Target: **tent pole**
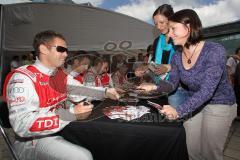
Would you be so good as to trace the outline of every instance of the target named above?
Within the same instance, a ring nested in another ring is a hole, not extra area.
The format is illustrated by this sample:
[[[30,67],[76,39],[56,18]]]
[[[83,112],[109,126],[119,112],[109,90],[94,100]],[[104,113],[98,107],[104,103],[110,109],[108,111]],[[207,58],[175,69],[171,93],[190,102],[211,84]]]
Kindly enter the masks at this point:
[[[4,60],[3,55],[3,50],[2,46],[3,48],[2,42],[3,44],[2,40],[3,42],[3,5],[0,5],[0,58],[1,56],[0,63],[0,92],[2,96],[2,85],[3,81],[2,83],[3,79],[2,81],[3,75],[2,76],[3,71],[3,58]]]

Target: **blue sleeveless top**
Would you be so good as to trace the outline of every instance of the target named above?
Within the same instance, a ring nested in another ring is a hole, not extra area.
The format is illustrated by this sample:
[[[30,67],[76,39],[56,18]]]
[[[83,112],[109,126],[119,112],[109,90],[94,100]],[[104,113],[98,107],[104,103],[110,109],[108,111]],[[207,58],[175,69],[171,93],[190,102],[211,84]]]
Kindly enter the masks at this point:
[[[156,49],[155,52],[155,58],[154,60],[155,64],[163,64],[163,58],[165,53],[169,53],[168,59],[166,64],[170,64],[171,62],[172,57],[175,53],[175,51],[172,43],[167,44],[166,41],[166,36],[162,34],[160,34],[159,39],[157,43]],[[169,78],[169,73],[165,73],[167,74],[156,76],[154,76],[154,82],[157,84],[159,84],[159,81],[162,80],[168,80]]]

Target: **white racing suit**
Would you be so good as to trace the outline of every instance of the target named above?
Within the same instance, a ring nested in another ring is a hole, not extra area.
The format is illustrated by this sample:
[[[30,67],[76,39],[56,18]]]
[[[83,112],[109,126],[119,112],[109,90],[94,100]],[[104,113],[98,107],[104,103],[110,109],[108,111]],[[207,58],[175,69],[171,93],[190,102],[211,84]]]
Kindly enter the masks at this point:
[[[62,129],[73,120],[77,120],[70,106],[75,106],[68,104],[67,98],[80,100],[86,97],[78,96],[84,94],[91,97],[100,99],[105,97],[104,89],[89,88],[85,87],[68,75],[66,75],[60,68],[56,71],[47,68],[38,61],[36,63],[30,66],[24,66],[17,69],[6,78],[4,87],[5,92],[4,92],[9,108],[9,118],[13,129],[16,134],[16,138],[15,147],[20,159],[25,160],[29,159],[34,160],[42,159],[43,160],[53,159],[64,160],[92,160],[92,155],[88,150],[80,146],[75,145],[54,134]]]

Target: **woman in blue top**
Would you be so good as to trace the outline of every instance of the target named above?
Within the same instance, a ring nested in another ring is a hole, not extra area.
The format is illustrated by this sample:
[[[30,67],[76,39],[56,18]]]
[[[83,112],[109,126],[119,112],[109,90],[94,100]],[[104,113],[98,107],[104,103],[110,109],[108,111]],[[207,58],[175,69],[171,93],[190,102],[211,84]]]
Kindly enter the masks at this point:
[[[175,51],[173,41],[169,36],[169,19],[174,13],[172,6],[167,4],[162,4],[164,5],[159,6],[154,12],[152,17],[156,28],[157,28],[160,33],[160,35],[154,40],[153,47],[153,54],[149,56],[149,61],[153,61],[156,64],[163,64],[169,68],[171,68],[170,66],[172,58],[172,57],[175,53]],[[176,107],[181,104],[182,104],[185,99],[187,92],[181,87],[179,87],[175,92],[168,96],[168,103],[175,107]],[[169,73],[162,74],[162,71],[159,72],[161,73],[159,76],[157,72],[153,74],[150,74],[152,78],[154,81],[154,83],[158,85],[160,82],[160,80],[169,80]],[[135,72],[136,76],[142,77],[146,72],[149,69],[146,67],[138,67]]]
[[[156,64],[170,64],[173,54],[175,53],[174,46],[172,39],[170,38],[168,34],[169,32],[169,20],[168,22],[169,17],[173,15],[174,13],[172,6],[167,4],[162,4],[164,5],[159,6],[154,12],[152,17],[156,28],[159,30],[160,34],[154,41],[153,45],[153,49],[154,53],[152,58],[151,60]],[[165,75],[155,77],[155,83],[158,84],[160,79],[164,79],[168,80],[169,76],[169,74],[165,74]]]
[[[175,52],[173,47],[173,43],[172,39],[168,36],[169,29],[168,24],[168,18],[173,15],[174,12],[172,6],[167,4],[163,4],[156,9],[152,16],[155,26],[158,30],[160,33],[160,35],[154,40],[153,47],[153,55],[150,55],[149,60],[149,62],[152,61],[156,64],[170,64],[172,56]],[[140,67],[136,69],[135,74],[138,76],[142,76],[146,73],[147,67],[143,68],[144,67]],[[157,84],[158,84],[160,79],[168,79],[168,77],[166,73],[164,76],[155,76],[154,82]]]
[[[204,159],[209,160],[223,160],[223,152],[224,146],[232,121],[236,116],[237,107],[236,106],[234,93],[227,76],[226,61],[226,52],[223,46],[219,44],[202,40],[202,26],[199,18],[195,11],[188,9],[187,9],[176,12],[171,18],[169,23],[170,27],[169,35],[173,40],[175,45],[178,45],[182,47],[181,51],[178,51],[173,57],[171,64],[172,68],[170,72],[170,81],[174,87],[177,87],[180,81],[188,87],[188,95],[184,103],[177,107],[176,109],[170,105],[164,105],[162,110],[159,111],[165,115],[170,119],[182,118],[187,116],[190,117],[184,124],[189,155],[190,159],[196,160],[200,160]],[[149,91],[155,89],[161,89],[161,84],[157,86],[153,84],[144,84],[138,87]]]

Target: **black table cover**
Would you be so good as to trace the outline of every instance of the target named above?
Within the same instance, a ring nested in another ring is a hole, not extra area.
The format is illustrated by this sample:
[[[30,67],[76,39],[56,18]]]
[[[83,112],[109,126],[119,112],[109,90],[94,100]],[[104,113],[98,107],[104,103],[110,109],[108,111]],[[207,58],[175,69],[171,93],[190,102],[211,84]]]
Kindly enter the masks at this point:
[[[100,104],[94,111],[95,116],[90,117],[90,119],[83,121],[75,121],[66,126],[60,133],[64,138],[73,143],[85,147],[91,151],[95,160],[166,160],[188,160],[188,156],[186,144],[185,133],[184,127],[183,127],[181,122],[171,122],[167,121],[152,109],[152,113],[146,114],[138,119],[130,121],[126,121],[118,119],[116,120],[112,120],[102,114],[102,108],[112,105],[115,105],[119,103],[108,100]]]

